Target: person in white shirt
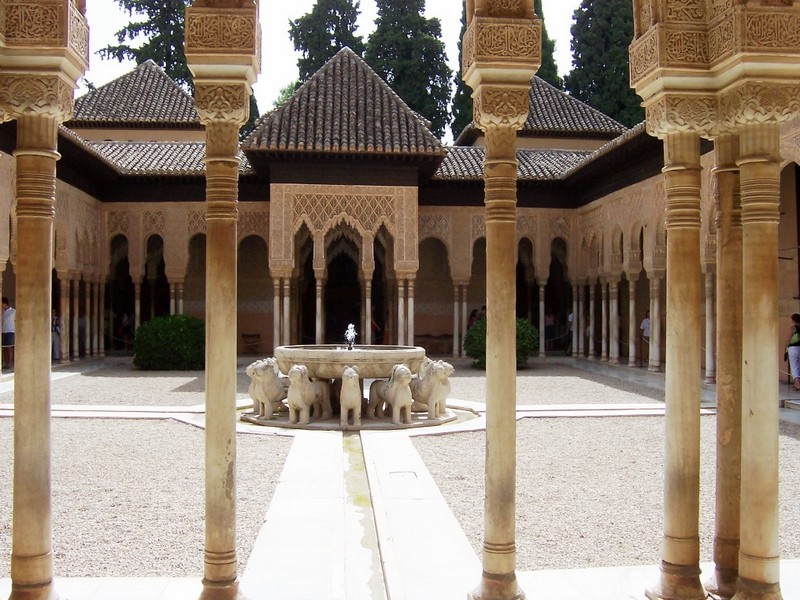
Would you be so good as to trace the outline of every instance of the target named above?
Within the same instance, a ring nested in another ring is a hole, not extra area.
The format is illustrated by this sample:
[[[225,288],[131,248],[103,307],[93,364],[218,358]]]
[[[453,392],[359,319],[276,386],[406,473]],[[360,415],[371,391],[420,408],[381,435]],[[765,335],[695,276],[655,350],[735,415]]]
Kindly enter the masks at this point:
[[[3,366],[12,367],[14,360],[15,330],[15,309],[11,306],[8,297],[2,297],[2,342]]]
[[[641,323],[640,328],[642,331],[642,336],[649,344],[649,340],[651,332],[651,324],[650,320],[649,311],[647,311],[644,318]]]

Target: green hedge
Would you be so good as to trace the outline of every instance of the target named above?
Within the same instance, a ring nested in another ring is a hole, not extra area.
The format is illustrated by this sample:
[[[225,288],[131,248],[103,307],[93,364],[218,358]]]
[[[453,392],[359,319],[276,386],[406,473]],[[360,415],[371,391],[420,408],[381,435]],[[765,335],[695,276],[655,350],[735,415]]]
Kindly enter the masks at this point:
[[[187,315],[173,315],[164,317],[159,317],[144,323],[136,330],[133,364],[144,370],[200,370],[204,368],[205,354],[205,323],[201,320]]]
[[[527,319],[516,318],[516,365],[518,369],[525,365],[529,357],[535,353],[539,342],[539,331]],[[468,329],[464,342],[465,354],[473,359],[473,366],[484,369],[486,365],[486,318],[481,318]]]

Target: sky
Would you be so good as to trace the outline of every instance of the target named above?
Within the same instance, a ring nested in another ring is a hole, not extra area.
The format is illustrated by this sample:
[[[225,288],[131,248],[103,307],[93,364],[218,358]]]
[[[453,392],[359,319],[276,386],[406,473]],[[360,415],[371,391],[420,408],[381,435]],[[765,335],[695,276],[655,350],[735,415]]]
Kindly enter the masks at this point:
[[[261,73],[253,87],[261,114],[268,111],[284,86],[297,79],[297,55],[288,34],[289,21],[310,12],[316,0],[260,0],[260,19],[262,30],[262,58]],[[96,53],[98,49],[117,42],[114,34],[133,19],[113,0],[88,0],[86,9],[90,30],[90,64],[85,78],[97,87],[127,73],[136,65],[132,63],[101,59]],[[570,31],[573,11],[580,5],[580,0],[543,0],[543,10],[549,35],[556,41],[555,57],[559,70],[563,74],[571,70]],[[457,0],[426,0],[426,16],[439,18],[446,47],[448,62],[453,71],[458,69],[458,39],[461,23],[461,2]],[[376,9],[374,0],[360,0],[359,32],[365,39],[374,28]],[[76,95],[81,95],[87,91],[83,87]]]

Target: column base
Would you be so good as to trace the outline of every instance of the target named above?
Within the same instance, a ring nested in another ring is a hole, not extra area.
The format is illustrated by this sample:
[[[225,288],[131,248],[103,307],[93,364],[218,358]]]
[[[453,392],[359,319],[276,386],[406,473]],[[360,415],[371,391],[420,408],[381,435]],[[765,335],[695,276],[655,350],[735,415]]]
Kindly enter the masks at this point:
[[[12,583],[12,590],[8,600],[59,600],[59,596],[54,589],[52,580],[45,584],[25,585]]]
[[[648,365],[648,371],[655,372],[659,372],[662,370],[661,369],[659,365]]]
[[[716,383],[716,379],[715,375],[711,375],[709,376],[707,375],[704,379],[704,383],[710,384],[714,384]]]
[[[782,596],[779,583],[765,583],[751,580],[740,576],[737,583],[737,591],[731,600],[782,600]]]
[[[707,593],[699,580],[700,572],[699,566],[693,565],[673,565],[662,561],[660,568],[661,572],[660,580],[653,588],[645,590],[646,597],[650,600],[703,600],[707,599]]]
[[[732,598],[736,592],[737,588],[738,573],[738,569],[726,569],[716,568],[713,576],[706,582],[704,586],[708,593],[715,598],[726,600]]]
[[[620,364],[620,362],[619,358],[615,357],[613,357],[609,359],[609,363],[612,364]]]
[[[204,578],[202,581],[204,588],[198,600],[247,600],[247,597],[239,592],[239,581],[237,579],[232,582],[213,582]]]
[[[635,360],[629,360],[628,365],[626,365],[630,368],[634,368],[637,366]]]
[[[481,582],[477,588],[467,594],[467,600],[525,600],[525,594],[519,587],[514,572],[505,575],[491,574],[484,571]]]

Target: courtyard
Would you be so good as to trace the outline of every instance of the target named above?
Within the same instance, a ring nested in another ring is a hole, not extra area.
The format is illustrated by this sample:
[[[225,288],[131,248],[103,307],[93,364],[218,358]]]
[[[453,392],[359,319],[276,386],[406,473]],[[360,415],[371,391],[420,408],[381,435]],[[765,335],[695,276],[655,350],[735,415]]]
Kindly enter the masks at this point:
[[[251,598],[461,598],[478,582],[483,528],[486,373],[457,360],[449,405],[463,409],[458,424],[400,432],[300,432],[240,423],[237,438],[237,546],[243,591]],[[112,358],[55,368],[52,381],[53,517],[54,566],[58,590],[72,599],[121,597],[101,582],[139,598],[195,598],[201,589],[204,524],[204,374],[200,372],[139,372],[128,359]],[[638,370],[553,358],[532,362],[517,376],[517,573],[527,596],[566,599],[640,597],[657,576],[662,528],[664,455],[663,376]],[[797,597],[800,550],[800,412],[783,410],[780,431],[780,552],[785,565],[782,574],[784,598]],[[714,521],[715,421],[712,390],[706,390],[701,421],[701,563],[711,562]],[[0,474],[0,595],[10,588],[12,460],[4,460]],[[0,381],[0,451],[9,458],[13,451],[13,378]],[[248,405],[246,359],[239,358],[237,402],[242,410]],[[595,366],[597,373],[575,367]]]

